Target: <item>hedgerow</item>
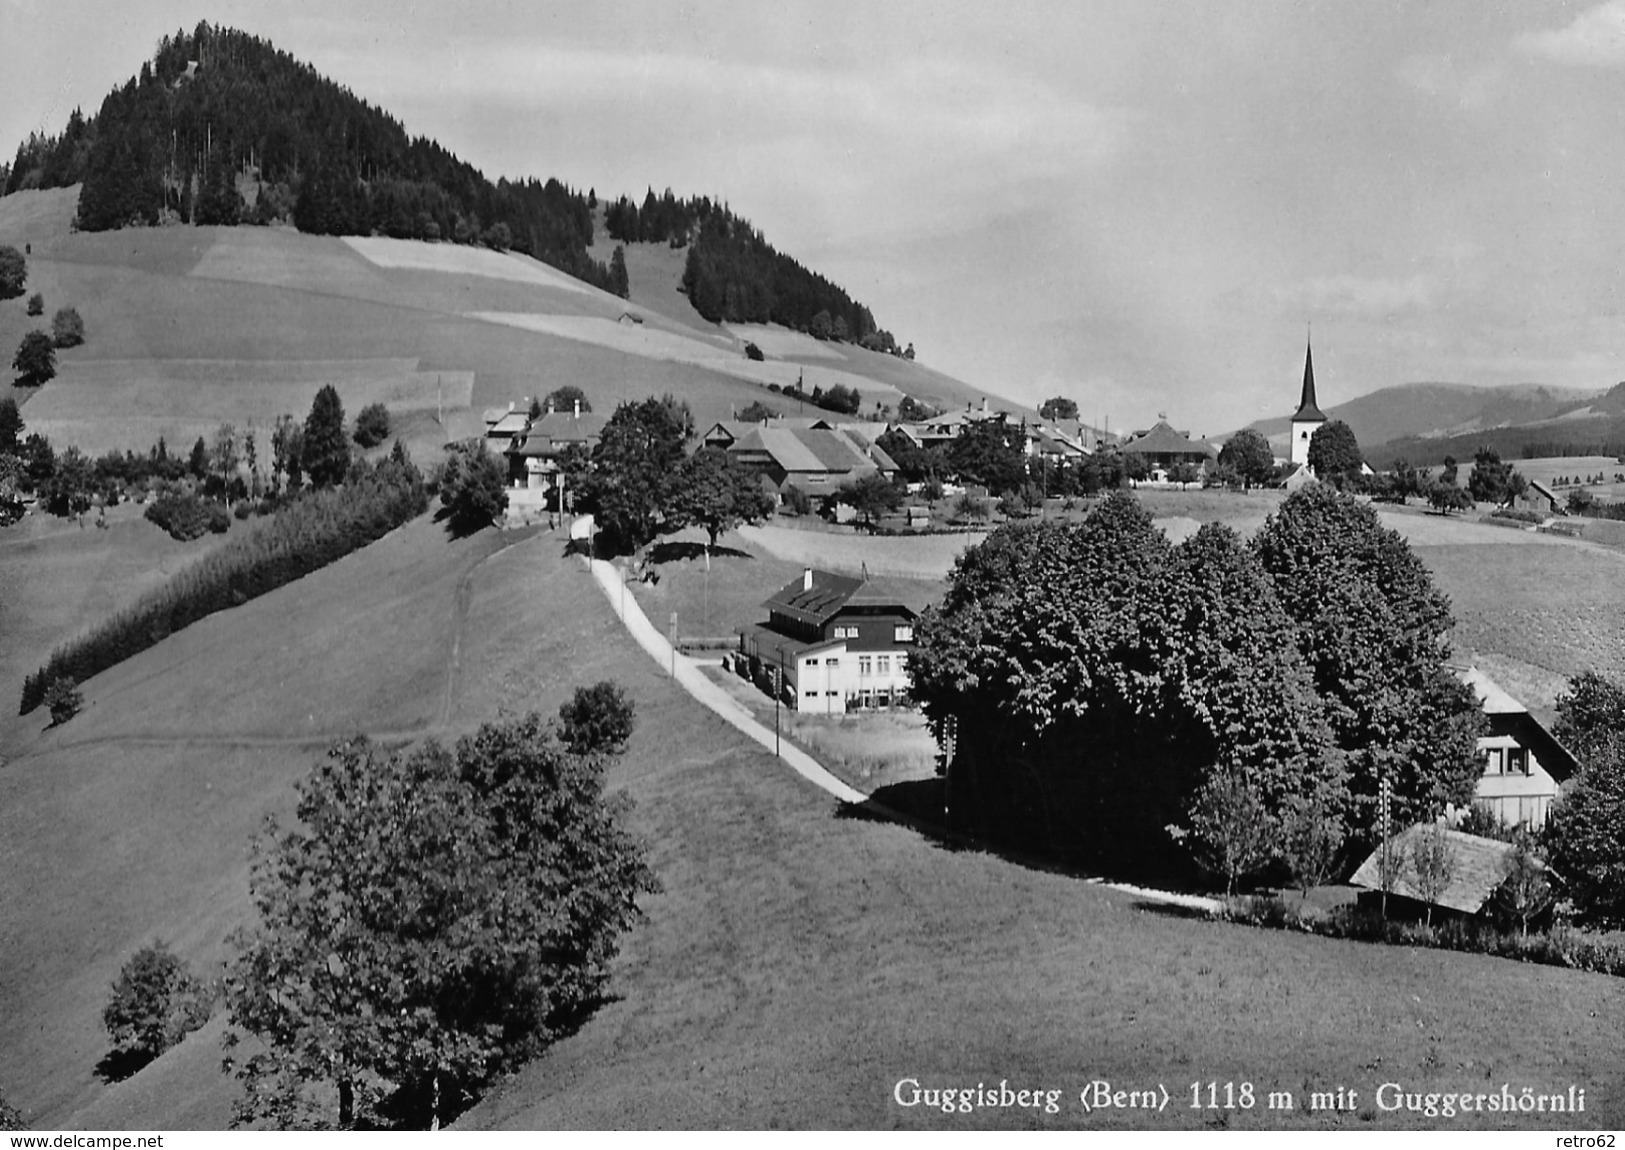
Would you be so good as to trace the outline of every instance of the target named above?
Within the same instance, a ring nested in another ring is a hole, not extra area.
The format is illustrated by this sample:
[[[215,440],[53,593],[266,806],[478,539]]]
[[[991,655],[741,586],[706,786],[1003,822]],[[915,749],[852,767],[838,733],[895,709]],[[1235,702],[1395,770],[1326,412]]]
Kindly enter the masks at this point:
[[[85,634],[53,652],[46,665],[25,680],[19,713],[27,714],[39,706],[50,683],[61,676],[80,683],[151,646],[171,634],[215,612],[237,606],[325,566],[366,545],[427,510],[428,501],[418,469],[410,464],[388,460],[352,471],[341,487],[313,491],[286,508],[255,533],[230,541]]]

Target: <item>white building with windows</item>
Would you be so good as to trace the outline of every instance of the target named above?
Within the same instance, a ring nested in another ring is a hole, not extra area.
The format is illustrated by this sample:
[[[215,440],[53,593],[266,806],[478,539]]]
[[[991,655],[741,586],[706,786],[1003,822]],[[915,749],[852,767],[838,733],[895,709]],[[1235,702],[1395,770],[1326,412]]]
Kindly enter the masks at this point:
[[[913,641],[916,612],[895,599],[879,593],[865,580],[810,568],[764,603],[770,614],[769,622],[741,633],[739,651],[753,677],[775,683],[788,705],[799,712],[836,714],[850,710],[893,706],[905,700],[909,689],[908,658]]]

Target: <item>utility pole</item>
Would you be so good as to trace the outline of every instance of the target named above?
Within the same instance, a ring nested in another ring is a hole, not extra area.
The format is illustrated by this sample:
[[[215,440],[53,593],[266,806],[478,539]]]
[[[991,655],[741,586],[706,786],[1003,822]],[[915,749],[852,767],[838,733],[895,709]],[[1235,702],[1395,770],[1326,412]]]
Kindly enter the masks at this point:
[[[1386,922],[1387,916],[1387,900],[1389,888],[1392,884],[1391,835],[1390,831],[1391,789],[1386,770],[1380,779],[1379,794],[1380,817],[1383,839],[1383,854],[1381,884],[1381,916]]]
[[[675,664],[677,641],[677,630],[678,616],[676,612],[671,612],[670,617],[671,677],[675,679]]]

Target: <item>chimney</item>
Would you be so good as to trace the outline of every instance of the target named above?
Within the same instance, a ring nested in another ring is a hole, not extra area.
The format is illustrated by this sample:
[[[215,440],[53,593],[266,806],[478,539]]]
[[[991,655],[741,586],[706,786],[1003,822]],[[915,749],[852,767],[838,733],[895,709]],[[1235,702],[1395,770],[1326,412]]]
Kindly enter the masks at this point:
[[[554,413],[554,401],[550,396],[546,404],[546,414],[550,415]]]
[[[580,399],[578,398],[573,401],[574,406],[573,413],[573,418],[579,418],[580,412]]]
[[[989,406],[988,398],[984,396],[981,401],[981,408],[982,412],[987,413]]]
[[[509,401],[508,406],[508,410],[510,413],[514,411],[516,406],[514,401]]]
[[[805,592],[813,590],[813,570],[810,566],[804,569],[803,584],[802,590]]]

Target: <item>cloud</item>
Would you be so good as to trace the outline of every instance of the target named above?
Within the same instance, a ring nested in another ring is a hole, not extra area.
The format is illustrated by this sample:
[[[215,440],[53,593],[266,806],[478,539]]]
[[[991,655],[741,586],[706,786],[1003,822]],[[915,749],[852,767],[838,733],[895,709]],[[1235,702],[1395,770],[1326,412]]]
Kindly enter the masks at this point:
[[[1502,75],[1500,67],[1494,64],[1468,64],[1457,61],[1451,54],[1410,56],[1396,67],[1396,75],[1403,83],[1429,96],[1452,102],[1464,109],[1473,110],[1484,107],[1494,96]]]
[[[1515,40],[1515,47],[1522,51],[1542,56],[1561,63],[1605,67],[1625,67],[1625,0],[1610,1],[1588,10],[1561,29],[1527,33]]]

